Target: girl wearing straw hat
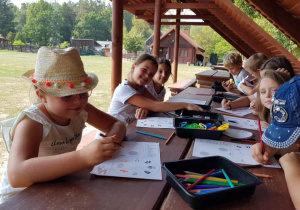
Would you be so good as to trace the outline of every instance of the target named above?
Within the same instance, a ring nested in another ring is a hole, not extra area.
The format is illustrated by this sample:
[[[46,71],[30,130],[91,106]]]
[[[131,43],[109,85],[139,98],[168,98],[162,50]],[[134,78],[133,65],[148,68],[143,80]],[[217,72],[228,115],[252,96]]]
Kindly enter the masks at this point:
[[[52,180],[87,167],[93,166],[111,158],[126,134],[126,128],[124,124],[115,118],[97,109],[88,103],[88,98],[92,89],[96,87],[99,78],[94,74],[85,72],[79,53],[75,48],[70,48],[63,50],[51,50],[45,47],[43,47],[38,50],[35,69],[23,74],[22,77],[28,80],[35,88],[35,92],[41,103],[31,106],[20,113],[17,117],[1,122],[3,136],[9,153],[9,157],[7,167],[2,177],[1,188],[1,200],[3,201],[13,195],[34,183]],[[82,131],[85,126],[85,122],[106,133],[108,137],[94,141],[80,150],[76,151],[76,148],[80,141],[82,136]]]

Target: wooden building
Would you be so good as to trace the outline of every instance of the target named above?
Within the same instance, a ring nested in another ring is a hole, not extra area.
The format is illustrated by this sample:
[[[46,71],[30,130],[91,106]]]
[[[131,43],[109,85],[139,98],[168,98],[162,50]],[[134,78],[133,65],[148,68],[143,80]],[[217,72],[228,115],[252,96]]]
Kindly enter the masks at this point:
[[[191,63],[189,64],[194,64],[203,63],[205,57],[207,57],[204,53],[204,49],[200,47],[197,43],[190,38],[189,33],[189,29],[184,29],[184,32],[181,31],[179,35],[180,35],[179,40],[179,46],[178,63],[182,64]],[[173,62],[175,60],[174,55],[174,50],[175,30],[175,26],[174,26],[160,37],[160,44],[159,57],[161,57],[169,59]],[[151,46],[153,47],[153,43]]]
[[[92,39],[73,39],[72,37],[71,42],[71,47],[74,47],[78,49],[85,50],[95,50],[95,48],[100,46],[97,42]]]

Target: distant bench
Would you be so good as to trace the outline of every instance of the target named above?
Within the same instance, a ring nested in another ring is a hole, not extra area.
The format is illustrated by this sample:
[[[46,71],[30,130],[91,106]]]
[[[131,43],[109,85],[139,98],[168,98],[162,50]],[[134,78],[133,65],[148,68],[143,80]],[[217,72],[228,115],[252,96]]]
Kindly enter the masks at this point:
[[[196,75],[197,83],[200,84],[200,88],[211,88],[211,86],[214,82],[219,80],[221,81],[225,81],[230,79],[230,75],[228,71],[218,70],[208,70],[195,74]]]
[[[195,87],[196,83],[196,79],[194,78],[191,78],[187,79],[181,80],[175,83],[168,86],[169,90],[170,88],[171,96],[173,96],[180,92],[189,87]]]

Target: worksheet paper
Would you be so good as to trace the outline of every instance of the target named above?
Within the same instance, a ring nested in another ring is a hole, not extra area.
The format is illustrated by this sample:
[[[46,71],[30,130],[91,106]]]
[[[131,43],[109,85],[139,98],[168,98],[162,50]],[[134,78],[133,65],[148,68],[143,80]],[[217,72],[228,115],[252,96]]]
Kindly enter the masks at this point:
[[[254,130],[259,131],[258,124],[257,120],[246,119],[244,118],[235,117],[224,115],[223,114],[224,120],[223,125],[224,123],[228,123],[232,126],[233,126],[241,128]],[[262,126],[261,129],[262,131],[266,131],[265,130]]]
[[[100,164],[95,166],[91,172],[91,174],[102,176],[124,177],[127,178],[147,179],[156,180],[162,180],[161,166],[160,155],[159,143],[145,142],[137,142],[123,141],[122,144],[124,148],[120,147],[116,152],[113,158]]]
[[[196,100],[190,99],[178,98],[172,97],[168,100],[166,101],[171,102],[182,102],[194,104],[205,105],[206,103],[206,101]]]
[[[140,127],[155,128],[167,128],[174,129],[174,127],[173,122],[174,118],[156,117],[148,117],[145,119],[138,119],[137,122],[136,127]]]
[[[229,113],[234,115],[243,116],[247,115],[252,113],[252,110],[247,107],[242,107],[244,108],[240,108],[232,109],[228,110],[223,108],[215,108],[215,109],[220,111]]]
[[[260,165],[252,158],[251,153],[251,145],[247,144],[232,143],[230,142],[220,141],[205,139],[195,139],[195,143],[192,155],[196,157],[222,156],[236,163],[250,165]],[[269,165],[262,165],[266,167],[277,168],[281,168],[280,166],[274,157],[270,158],[271,164]]]

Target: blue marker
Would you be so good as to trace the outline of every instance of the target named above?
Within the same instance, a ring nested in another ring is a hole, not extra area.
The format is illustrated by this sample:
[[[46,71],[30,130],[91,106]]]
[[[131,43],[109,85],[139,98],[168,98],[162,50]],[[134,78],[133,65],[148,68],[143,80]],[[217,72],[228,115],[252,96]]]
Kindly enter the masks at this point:
[[[162,139],[167,139],[165,137],[152,134],[140,131],[136,130],[136,133],[141,133],[142,134],[151,136]]]

